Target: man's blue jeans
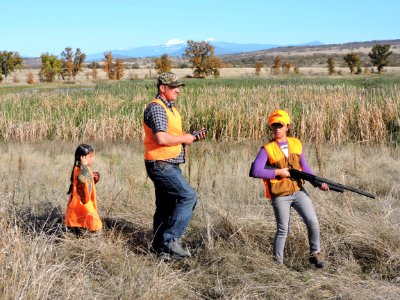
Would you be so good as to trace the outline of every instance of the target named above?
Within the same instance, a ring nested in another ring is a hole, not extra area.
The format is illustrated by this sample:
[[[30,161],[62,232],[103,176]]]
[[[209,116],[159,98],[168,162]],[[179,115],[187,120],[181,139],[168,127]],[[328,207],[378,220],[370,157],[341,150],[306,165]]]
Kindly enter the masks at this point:
[[[148,175],[153,182],[155,187],[156,207],[153,222],[153,230],[154,234],[153,247],[156,249],[162,246],[163,244],[172,239],[179,239],[184,233],[191,219],[197,201],[196,193],[183,176],[181,170],[178,165],[160,161],[154,162],[145,162]]]

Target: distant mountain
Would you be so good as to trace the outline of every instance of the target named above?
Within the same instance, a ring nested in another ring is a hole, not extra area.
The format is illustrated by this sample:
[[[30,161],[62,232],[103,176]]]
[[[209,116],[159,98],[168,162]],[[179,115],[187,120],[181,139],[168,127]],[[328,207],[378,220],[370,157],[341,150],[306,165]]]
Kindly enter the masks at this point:
[[[145,46],[139,47],[123,50],[111,50],[114,58],[132,58],[149,57],[153,57],[160,56],[166,53],[170,56],[177,56],[182,55],[187,44],[163,44],[165,45],[149,46]],[[94,54],[88,54],[86,57],[86,61],[95,61],[104,59],[104,53],[96,53]]]
[[[126,59],[129,58],[152,57],[157,57],[167,53],[170,56],[182,56],[186,47],[186,41],[178,40],[171,40],[162,45],[138,47],[124,50],[112,50],[113,57]],[[248,52],[264,50],[282,46],[277,44],[244,44],[215,41],[210,41],[210,44],[214,46],[216,55],[232,54],[244,52]],[[85,61],[96,61],[104,59],[104,53],[96,53],[92,54],[88,54]],[[309,45],[323,45],[323,43],[316,41],[304,44],[300,46]]]
[[[305,44],[292,45],[295,46],[318,46],[325,45],[325,44],[319,41],[311,41],[313,42],[303,43]]]

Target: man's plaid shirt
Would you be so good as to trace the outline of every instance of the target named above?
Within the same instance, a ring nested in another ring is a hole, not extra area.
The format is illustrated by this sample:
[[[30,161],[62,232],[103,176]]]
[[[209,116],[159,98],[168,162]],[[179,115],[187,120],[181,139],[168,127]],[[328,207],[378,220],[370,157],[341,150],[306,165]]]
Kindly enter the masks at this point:
[[[166,132],[167,130],[168,122],[166,113],[163,107],[156,103],[152,103],[145,109],[144,114],[144,122],[148,127],[152,129],[153,133],[162,132]],[[185,162],[185,157],[184,144],[182,147],[180,154],[175,158],[167,159],[163,161],[169,162],[175,164],[180,164]],[[159,95],[157,95],[156,98],[162,101],[171,111],[174,104],[173,101],[168,101],[164,99]]]

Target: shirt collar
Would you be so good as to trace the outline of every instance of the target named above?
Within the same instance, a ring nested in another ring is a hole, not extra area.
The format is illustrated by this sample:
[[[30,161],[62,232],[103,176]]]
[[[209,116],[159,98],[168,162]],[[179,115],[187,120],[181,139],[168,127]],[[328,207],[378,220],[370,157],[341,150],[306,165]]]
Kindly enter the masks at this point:
[[[174,102],[172,101],[168,101],[162,97],[161,96],[159,93],[156,97],[156,98],[160,100],[170,109],[172,109],[173,105],[174,107]]]

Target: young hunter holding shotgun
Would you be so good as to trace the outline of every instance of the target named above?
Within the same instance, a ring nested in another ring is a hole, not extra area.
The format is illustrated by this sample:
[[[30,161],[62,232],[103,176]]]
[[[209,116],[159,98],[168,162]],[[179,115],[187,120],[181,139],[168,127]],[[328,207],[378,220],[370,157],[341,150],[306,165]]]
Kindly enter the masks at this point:
[[[287,112],[282,110],[276,110],[268,117],[268,123],[272,131],[273,139],[262,147],[252,165],[250,176],[257,178],[262,178],[266,189],[266,197],[270,199],[276,220],[276,231],[273,246],[273,253],[274,257],[279,264],[284,264],[284,249],[289,230],[290,212],[292,206],[299,213],[307,227],[310,252],[309,262],[317,268],[323,268],[325,264],[321,250],[320,243],[320,228],[318,219],[314,208],[310,198],[304,188],[302,180],[290,180],[289,168],[293,168],[308,173],[313,174],[305,158],[301,141],[296,138],[288,136],[290,125],[290,118]],[[324,182],[320,188],[323,190],[330,190]]]

